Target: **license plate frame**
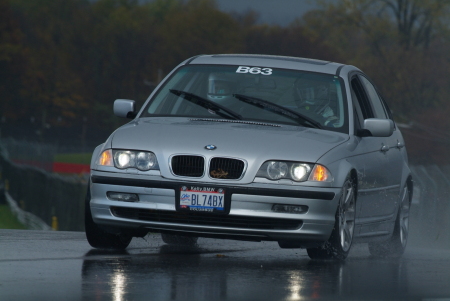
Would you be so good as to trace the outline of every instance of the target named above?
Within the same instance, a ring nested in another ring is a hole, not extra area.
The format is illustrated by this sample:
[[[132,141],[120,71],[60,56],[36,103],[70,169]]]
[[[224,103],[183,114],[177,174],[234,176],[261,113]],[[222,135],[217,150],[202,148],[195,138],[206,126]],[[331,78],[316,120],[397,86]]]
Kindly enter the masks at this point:
[[[176,211],[191,212],[203,214],[216,214],[221,215],[229,213],[230,203],[231,198],[229,193],[227,193],[227,189],[220,187],[197,185],[180,185],[176,191]]]

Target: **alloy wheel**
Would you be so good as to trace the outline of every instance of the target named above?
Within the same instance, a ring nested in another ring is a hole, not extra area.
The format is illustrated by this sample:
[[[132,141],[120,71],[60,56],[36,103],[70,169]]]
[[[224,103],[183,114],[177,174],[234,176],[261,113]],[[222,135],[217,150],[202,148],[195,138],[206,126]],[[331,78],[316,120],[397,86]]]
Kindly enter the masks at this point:
[[[400,230],[400,241],[402,245],[403,249],[406,245],[409,231],[409,213],[410,209],[409,194],[407,187],[405,187],[403,192],[399,216]]]
[[[352,243],[355,223],[355,202],[354,187],[351,181],[347,181],[344,185],[343,189],[343,193],[340,201],[339,214],[339,227],[340,241],[343,252],[347,252],[350,248]]]

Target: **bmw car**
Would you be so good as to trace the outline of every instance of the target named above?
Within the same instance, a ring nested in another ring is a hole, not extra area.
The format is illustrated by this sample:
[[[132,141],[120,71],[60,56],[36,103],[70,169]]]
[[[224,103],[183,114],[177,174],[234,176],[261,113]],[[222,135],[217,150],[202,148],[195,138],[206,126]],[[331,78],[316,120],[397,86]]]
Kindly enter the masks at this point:
[[[413,186],[404,140],[382,95],[366,74],[356,67],[333,62],[301,58],[263,55],[219,54],[195,56],[181,63],[162,80],[138,111],[134,100],[118,99],[113,104],[114,115],[131,120],[113,132],[106,141],[94,150],[85,207],[85,229],[88,242],[93,248],[126,249],[133,237],[144,237],[148,232],[160,233],[164,243],[194,245],[199,237],[256,241],[275,241],[282,248],[304,248],[311,259],[346,259],[353,244],[367,242],[369,251],[374,256],[401,256],[407,244],[409,215]]]

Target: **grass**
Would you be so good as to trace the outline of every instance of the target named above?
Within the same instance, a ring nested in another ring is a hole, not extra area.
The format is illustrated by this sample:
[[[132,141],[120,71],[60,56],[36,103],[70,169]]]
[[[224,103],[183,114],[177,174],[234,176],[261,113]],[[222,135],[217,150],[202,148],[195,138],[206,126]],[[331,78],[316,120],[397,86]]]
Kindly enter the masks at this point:
[[[54,156],[54,162],[74,163],[77,164],[85,164],[89,165],[91,159],[92,153],[76,153],[72,154],[58,154]]]
[[[12,214],[8,205],[0,205],[0,229],[26,229],[26,227],[19,222],[16,217]]]

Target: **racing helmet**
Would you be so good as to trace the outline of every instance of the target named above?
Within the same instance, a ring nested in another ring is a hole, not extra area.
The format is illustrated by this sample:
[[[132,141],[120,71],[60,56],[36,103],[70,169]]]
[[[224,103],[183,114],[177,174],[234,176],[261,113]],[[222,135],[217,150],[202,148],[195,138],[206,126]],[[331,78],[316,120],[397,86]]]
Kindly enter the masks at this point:
[[[308,110],[317,114],[322,114],[325,109],[326,109],[330,102],[330,93],[329,89],[325,83],[318,81],[298,81],[295,85],[295,96],[298,106],[303,109]]]
[[[234,88],[235,84],[233,80],[231,79],[229,75],[217,73],[211,73],[208,78],[208,91],[207,95],[208,99],[218,103],[226,102],[227,99],[231,98]]]

